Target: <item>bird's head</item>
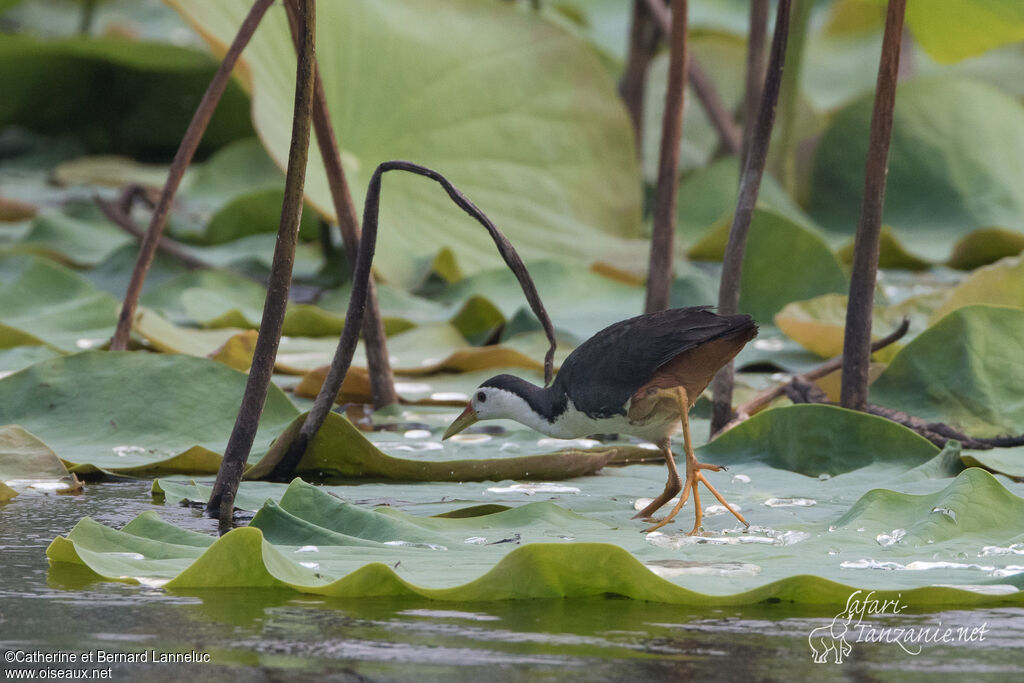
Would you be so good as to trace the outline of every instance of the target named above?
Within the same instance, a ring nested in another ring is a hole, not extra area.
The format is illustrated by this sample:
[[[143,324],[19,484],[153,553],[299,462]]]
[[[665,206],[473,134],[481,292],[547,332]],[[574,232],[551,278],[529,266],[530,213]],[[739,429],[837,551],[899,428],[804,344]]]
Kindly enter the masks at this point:
[[[539,388],[522,379],[511,375],[498,375],[482,383],[474,392],[465,409],[450,426],[442,438],[446,439],[460,432],[480,420],[495,419],[510,419],[521,421],[533,410],[525,397]]]

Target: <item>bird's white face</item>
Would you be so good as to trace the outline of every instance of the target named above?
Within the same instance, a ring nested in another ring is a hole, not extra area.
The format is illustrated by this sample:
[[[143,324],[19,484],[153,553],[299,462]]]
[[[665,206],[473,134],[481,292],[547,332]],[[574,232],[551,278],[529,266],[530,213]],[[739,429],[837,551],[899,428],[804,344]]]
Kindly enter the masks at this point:
[[[515,419],[523,415],[525,411],[529,410],[529,406],[523,398],[509,391],[493,387],[480,387],[474,393],[469,404],[476,414],[478,420],[493,419]]]
[[[450,426],[443,438],[448,438],[460,432],[479,420],[498,419],[512,419],[528,425],[532,411],[527,402],[517,394],[506,390],[494,387],[479,387],[474,392],[465,410]]]

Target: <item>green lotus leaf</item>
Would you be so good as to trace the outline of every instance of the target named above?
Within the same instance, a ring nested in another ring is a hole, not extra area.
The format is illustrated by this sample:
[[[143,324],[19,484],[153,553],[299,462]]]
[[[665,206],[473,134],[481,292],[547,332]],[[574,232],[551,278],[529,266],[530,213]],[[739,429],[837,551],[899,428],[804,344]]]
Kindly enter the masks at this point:
[[[76,38],[49,40],[7,33],[0,37],[0,82],[4,83],[4,96],[0,106],[0,126],[21,125],[36,131],[64,135],[77,132],[88,147],[105,152],[172,155],[216,69],[214,61],[198,51],[160,43],[148,43],[115,38]],[[233,140],[253,135],[245,96],[237,85],[229,84],[204,135],[201,150],[208,151]],[[51,97],[51,92],[60,92],[60,98]]]
[[[961,307],[973,304],[989,304],[1024,308],[1024,258],[1007,258],[988,266],[980,268],[974,272],[964,281],[952,289],[944,303],[931,316],[936,320]]]
[[[50,210],[41,211],[32,222],[31,228],[15,248],[15,250],[38,253],[77,266],[95,266],[108,258],[116,251],[126,245],[135,244],[135,240],[102,216],[93,205],[75,205],[62,211]]]
[[[0,490],[0,503],[23,490],[34,490],[64,492],[82,486],[72,476],[55,453],[36,437],[18,425],[7,425],[0,428],[0,483],[5,484]]]
[[[1010,566],[1014,556],[992,554],[978,564],[929,562],[989,542],[1008,543],[1020,538],[1014,515],[1024,503],[983,470],[969,469],[924,495],[875,490],[859,498],[832,525],[803,523],[789,514],[790,535],[773,537],[747,533],[744,542],[697,542],[685,536],[636,533],[643,523],[609,523],[599,513],[580,514],[545,500],[467,517],[424,517],[385,507],[374,509],[354,505],[296,479],[278,497],[263,504],[249,526],[216,538],[177,527],[146,511],[119,531],[85,518],[65,537],[57,537],[46,551],[54,573],[67,564],[83,565],[103,578],[177,590],[270,587],[338,597],[421,596],[439,600],[480,601],[617,595],[642,600],[679,604],[734,605],[784,601],[842,607],[855,587],[876,590],[879,598],[900,596],[907,605],[1022,604]],[[872,571],[868,558],[879,553],[899,571]],[[814,517],[814,506],[792,510]]]
[[[891,226],[883,225],[881,229],[880,237],[878,267],[884,269],[901,269],[917,271],[925,270],[931,267],[931,263],[910,253],[899,240]],[[853,265],[855,241],[852,239],[839,249],[838,255],[844,264]],[[979,231],[974,231],[964,239],[970,238]]]
[[[112,334],[116,321],[118,302],[110,294],[100,291],[79,275],[47,259],[40,258],[24,259],[4,259],[21,271],[0,287],[0,347],[5,348],[26,345],[43,345],[64,351],[74,351],[104,345]]]
[[[1024,309],[981,305],[972,305],[956,309],[938,321],[902,349],[872,386],[870,397],[874,403],[906,412],[926,420],[947,423],[974,437],[984,437],[1002,434],[1020,434],[1024,429],[1024,404],[1020,400],[1020,387],[1024,385],[1024,366],[1019,360],[1024,357]]]
[[[696,169],[684,176],[679,185],[677,199],[677,232],[689,245],[700,240],[707,232],[725,219],[730,219],[735,209],[738,189],[739,161],[731,156],[715,160],[705,167]],[[811,224],[811,220],[785,192],[771,174],[764,174],[758,197],[758,207],[771,209],[797,223]]]
[[[838,260],[819,231],[809,224],[798,223],[772,210],[756,209],[751,224],[742,267],[739,310],[751,315],[760,322],[767,322],[788,303],[828,293],[844,293],[847,289],[847,278]],[[702,260],[720,260],[728,240],[731,218],[720,222],[689,250],[690,257]],[[771,287],[763,286],[770,281]]]
[[[640,237],[641,183],[627,117],[605,68],[582,40],[542,17],[507,5],[459,0],[404,1],[388,3],[364,2],[325,3],[318,9],[318,61],[355,204],[360,207],[370,174],[381,161],[408,158],[444,173],[499,225],[524,257],[539,257],[555,250],[585,263],[632,250],[637,258],[644,254],[644,242],[621,239]],[[385,183],[380,219],[381,231],[375,266],[389,281],[408,284],[416,280],[421,255],[447,245],[468,273],[502,263],[486,232],[465,215],[432,182],[392,173]],[[242,56],[252,93],[252,120],[271,156],[283,167],[289,142],[295,56],[283,10],[270,11]],[[196,0],[168,0],[219,51],[230,42],[250,5],[246,0],[211,3]],[[308,200],[326,216],[334,213],[319,151],[312,145],[305,189]],[[396,26],[417,27],[415,31],[394,31]],[[455,68],[456,64],[473,63],[472,69]]]
[[[216,473],[222,451],[232,430],[247,376],[213,360],[164,354],[87,352],[42,362],[0,380],[0,424],[19,424],[45,442],[75,472],[105,471],[133,475],[175,472]],[[253,451],[255,461],[298,412],[282,391],[271,386]]]
[[[615,447],[600,449],[569,449],[549,454],[469,460],[415,460],[392,457],[382,452],[345,418],[331,412],[308,447],[297,469],[301,472],[317,472],[321,477],[378,478],[407,481],[499,481],[507,479],[561,479],[592,473],[620,455]],[[245,474],[248,479],[256,479],[268,476],[284,454],[305,419],[303,414],[283,433],[264,457]]]
[[[915,38],[926,52],[934,59],[943,63],[950,63],[980,54],[997,46],[1024,41],[1024,6],[1014,0],[964,0],[952,3],[937,3],[924,0],[911,0],[906,7],[906,20]]]
[[[1003,258],[1019,255],[1024,249],[1024,236],[1021,232],[1007,230],[1000,228],[991,228],[973,231],[961,239],[955,244],[948,262],[950,267],[962,270],[969,270],[993,263]]]
[[[1012,477],[1020,478],[1024,476],[1024,448],[1020,447],[1013,448],[999,448],[983,451],[971,451],[963,453],[962,457],[964,464],[970,467],[980,467]]]
[[[576,343],[580,343],[599,330],[615,322],[640,314],[643,308],[644,289],[639,286],[626,284],[597,274],[581,265],[552,260],[526,262],[530,273],[555,328]],[[506,267],[479,273],[466,278],[440,292],[434,298],[449,305],[463,302],[474,296],[486,297],[507,320],[513,321],[522,310],[537,330],[540,326],[527,308],[528,305],[514,276]],[[522,330],[524,321],[516,321]]]
[[[705,461],[717,464],[730,464],[755,460],[810,476],[834,475],[860,468],[879,460],[919,464],[935,456],[940,451],[927,440],[901,425],[882,418],[823,404],[801,404],[762,411],[699,449]]]
[[[774,316],[775,323],[787,336],[822,358],[831,358],[840,354],[843,350],[847,308],[847,296],[842,294],[826,294],[809,300],[790,303]],[[872,339],[876,340],[886,336],[900,325],[904,316],[910,320],[910,326],[907,335],[900,340],[874,353],[874,358],[880,362],[888,362],[901,347],[927,327],[929,317],[946,295],[946,293],[919,295],[889,306],[876,305],[873,309]]]
[[[1024,158],[1024,108],[1016,99],[982,82],[922,76],[901,84],[897,92],[886,190],[884,222],[894,228],[896,235],[914,254],[935,262],[946,260],[954,242],[975,229],[997,227],[1018,231],[1024,228],[1024,186],[1015,180],[1020,177],[1020,159]],[[837,113],[822,136],[811,173],[810,214],[829,230],[844,234],[853,234],[861,206],[872,97],[862,97]]]

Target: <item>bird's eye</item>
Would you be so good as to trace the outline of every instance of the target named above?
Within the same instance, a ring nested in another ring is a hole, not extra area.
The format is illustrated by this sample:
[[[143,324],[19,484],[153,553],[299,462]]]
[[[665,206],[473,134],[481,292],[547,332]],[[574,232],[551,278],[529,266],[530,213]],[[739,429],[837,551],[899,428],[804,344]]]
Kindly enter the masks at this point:
[[[487,397],[486,396],[485,392],[479,391],[476,396],[477,401],[481,403],[485,402]]]

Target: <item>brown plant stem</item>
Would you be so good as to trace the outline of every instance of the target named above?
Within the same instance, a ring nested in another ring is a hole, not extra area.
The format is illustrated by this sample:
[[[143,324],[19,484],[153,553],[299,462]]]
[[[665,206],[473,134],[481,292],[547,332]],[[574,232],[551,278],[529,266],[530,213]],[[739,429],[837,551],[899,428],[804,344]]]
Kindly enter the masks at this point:
[[[153,259],[167,220],[171,204],[184,174],[194,155],[216,107],[226,87],[232,71],[242,51],[249,41],[273,0],[256,0],[245,18],[197,108],[173,159],[165,185],[152,215],[148,229],[140,246],[139,253],[123,302],[115,332],[110,344],[111,351],[126,350],[138,301],[146,275]]]
[[[366,304],[366,298],[377,238],[382,174],[397,169],[429,178],[440,184],[452,200],[464,211],[480,223],[489,233],[506,263],[516,276],[533,311],[542,325],[550,345],[545,357],[545,384],[550,383],[553,373],[553,361],[556,342],[551,322],[525,266],[512,245],[484,213],[442,175],[428,168],[406,161],[388,161],[379,165],[370,180],[366,195],[363,213],[362,240],[353,277],[352,292],[346,315],[346,322],[327,376],[301,429],[271,473],[270,479],[280,481],[290,479],[308,445],[319,430],[331,408],[351,364]]]
[[[743,122],[744,120],[740,160],[740,169],[744,167],[748,156],[755,118],[760,100],[765,71],[767,31],[769,8],[769,0],[751,0],[749,20],[749,29],[746,62],[746,71]]]
[[[235,498],[245,463],[248,458],[263,409],[280,339],[288,297],[303,201],[303,193],[311,124],[315,50],[315,0],[303,0],[300,20],[302,44],[297,61],[292,130],[280,224],[260,328],[247,383],[235,425],[228,443],[207,508],[209,514],[219,513],[220,527],[223,532],[230,528]]]
[[[319,149],[324,165],[350,272],[354,271],[359,244],[359,227],[357,214],[346,179],[318,65],[314,64],[316,74],[313,99],[313,125]],[[399,398],[395,389],[386,342],[386,336],[377,298],[374,279],[371,273],[368,289],[366,310],[363,322],[363,330],[373,404],[378,409],[398,402]],[[285,3],[295,46],[298,51],[300,37],[297,30],[297,0],[289,0]]]
[[[884,418],[902,425],[924,437],[938,447],[943,448],[950,439],[959,441],[964,448],[975,450],[989,450],[995,448],[1009,448],[1024,445],[1024,435],[1012,436],[1007,435],[988,438],[984,437],[972,437],[944,423],[929,421],[899,410],[867,403],[864,413]],[[814,384],[795,378],[784,386],[786,395],[796,404],[805,403],[814,403],[832,405],[823,391]]]
[[[673,0],[670,42],[670,62],[663,118],[652,235],[646,291],[645,312],[650,313],[668,308],[671,287],[677,188],[687,69],[687,0]]]
[[[804,373],[794,376],[791,380],[761,392],[747,402],[736,407],[737,419],[729,423],[722,431],[726,431],[759,411],[773,401],[786,393],[786,386],[794,381],[812,382],[842,368],[843,356],[839,355]],[[901,339],[909,329],[909,318],[904,318],[896,330],[885,337],[870,344],[872,353],[882,349]]]
[[[841,406],[863,411],[867,405],[873,301],[877,275],[880,237],[891,134],[893,120],[905,5],[905,0],[889,0],[869,136],[868,154],[865,167],[865,187],[860,216],[856,234],[844,340],[844,358],[841,389]]]
[[[724,104],[711,79],[706,73],[695,55],[689,54],[688,59],[688,76],[697,98],[719,136],[721,142],[731,155],[739,153],[742,140],[742,132],[729,110]],[[671,36],[672,11],[659,0],[644,0],[661,31],[667,37]]]
[[[814,0],[793,0],[793,8],[785,59],[787,67],[782,79],[779,107],[780,126],[774,153],[773,166],[776,175],[791,196],[796,197],[798,187],[796,149],[797,139],[797,123],[801,76],[804,52],[811,13],[814,4]]]
[[[624,72],[619,84],[619,91],[631,120],[633,126],[637,157],[643,159],[643,117],[646,83],[650,62],[654,55],[659,37],[659,33],[646,6],[646,0],[633,0],[628,52]]]
[[[128,234],[139,240],[144,239],[145,233],[136,226],[130,216],[131,208],[136,198],[144,198],[146,192],[139,186],[133,185],[125,187],[117,201],[106,200],[98,195],[94,195],[93,200],[108,219],[118,227]],[[187,247],[165,236],[161,236],[158,243],[158,248],[166,254],[180,260],[188,269],[209,269],[215,267],[210,264],[198,258],[188,251]]]
[[[790,0],[779,0],[770,58],[758,113],[751,139],[750,153],[742,170],[736,208],[723,261],[718,306],[719,313],[725,315],[736,313],[739,300],[741,271],[746,242],[766,162],[785,59],[790,11]],[[730,421],[732,412],[731,406],[734,375],[734,365],[731,361],[714,377],[713,388],[711,432],[716,433]]]

